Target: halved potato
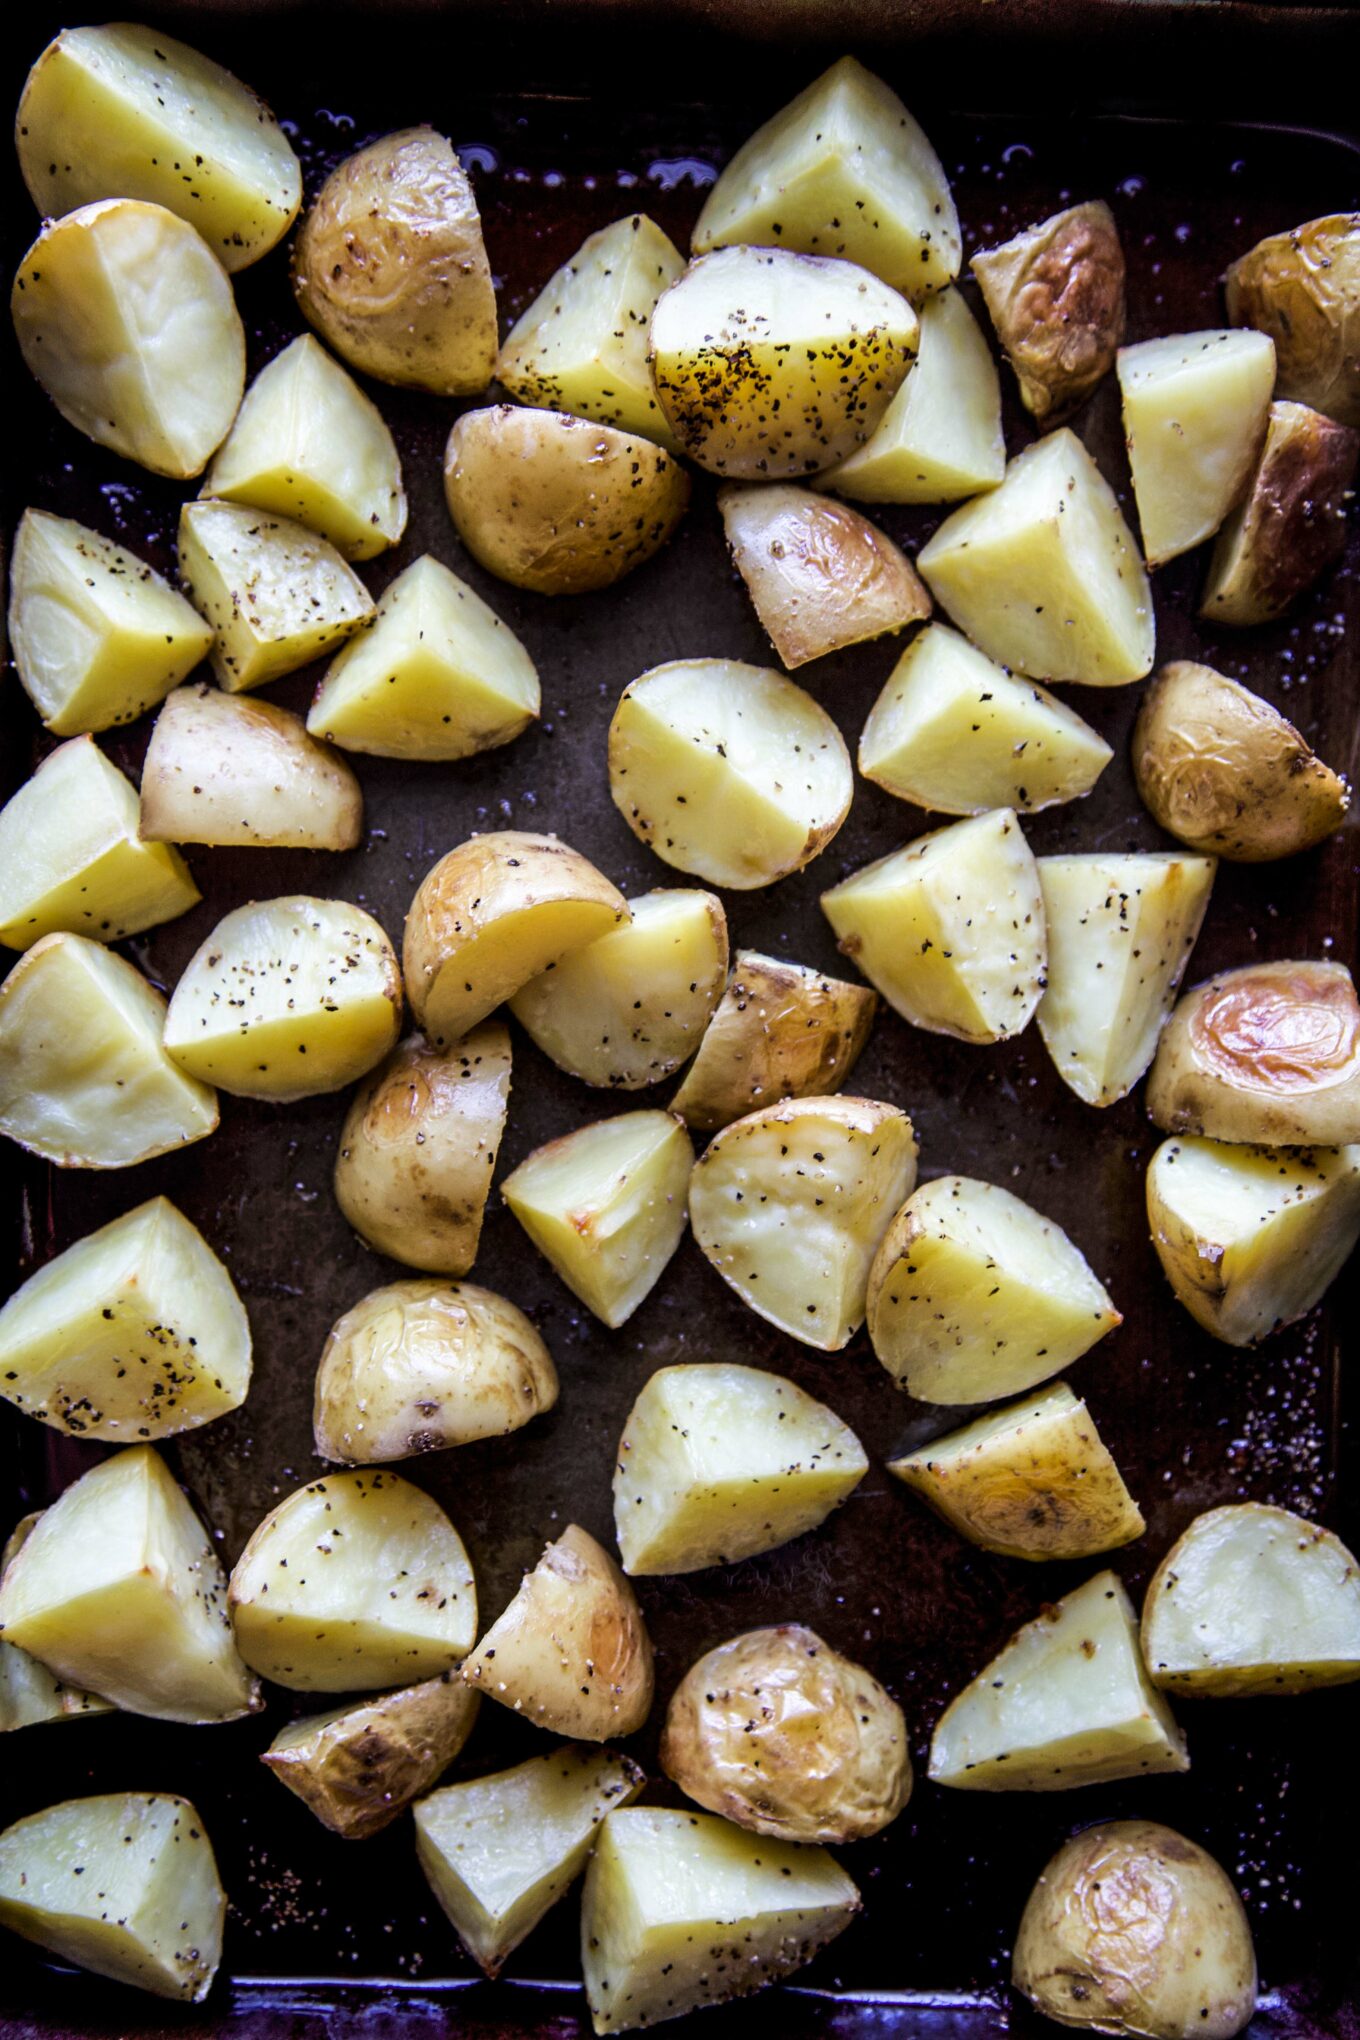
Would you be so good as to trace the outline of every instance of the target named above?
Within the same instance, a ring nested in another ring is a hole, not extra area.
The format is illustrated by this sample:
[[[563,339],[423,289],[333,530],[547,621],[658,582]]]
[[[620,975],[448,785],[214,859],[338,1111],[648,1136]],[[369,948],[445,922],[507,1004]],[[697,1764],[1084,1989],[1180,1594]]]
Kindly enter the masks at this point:
[[[365,1701],[295,1720],[277,1734],[260,1759],[331,1831],[348,1839],[364,1839],[384,1829],[437,1780],[458,1755],[467,1740],[479,1712],[480,1698],[451,1672]]]
[[[1147,574],[1113,491],[1080,440],[1063,426],[1013,458],[999,487],[954,511],[917,557],[918,570],[950,617],[982,650],[1000,663],[1038,679],[1115,687],[1141,678],[1153,668],[1156,626]]]
[[[202,683],[176,690],[165,702],[154,725],[143,768],[140,813],[141,840],[154,847],[168,842],[336,850],[354,849],[362,836],[363,798],[358,780],[345,762],[308,734],[300,718],[275,704],[243,698]]]
[[[1141,1537],[1146,1523],[1083,1402],[1062,1382],[1041,1393],[982,1416],[970,1424],[888,1464],[889,1470],[925,1499],[954,1528],[979,1547],[1012,1558],[1043,1561],[1094,1556]]]
[[[843,1502],[869,1469],[859,1438],[831,1410],[782,1376],[729,1361],[666,1366],[653,1374],[634,1403],[619,1444],[613,1487],[616,1533],[625,1570],[634,1575],[685,1573],[770,1551],[816,1527]]]
[[[164,1049],[182,1069],[237,1095],[282,1101],[338,1090],[366,1073],[392,1049],[401,1026],[401,976],[394,951],[380,925],[361,909],[342,901],[294,896],[245,905],[224,916],[190,961],[176,986],[165,1021]]]
[[[334,548],[299,522],[225,500],[186,501],[179,516],[178,557],[184,584],[215,632],[209,658],[221,685],[232,693],[259,686],[303,666],[352,634],[375,612],[371,596]]]
[[[477,1630],[476,1590],[468,1555],[452,1523],[434,1500],[397,1474],[384,1472],[330,1474],[286,1496],[256,1528],[231,1574],[229,1600],[237,1644],[247,1663],[278,1684],[302,1691],[360,1691],[429,1678],[451,1669],[470,1649]]]
[[[1195,1697],[1237,1697],[1293,1693],[1360,1680],[1360,1565],[1338,1538],[1320,1524],[1278,1507],[1252,1502],[1219,1507],[1196,1516],[1165,1556],[1148,1587],[1142,1615],[1142,1648],[1154,1684]]]
[[[880,1241],[916,1180],[918,1146],[909,1117],[896,1106],[862,1098],[837,1096],[788,1099],[738,1119],[716,1135],[696,1165],[688,1192],[695,1241],[718,1272],[754,1311],[801,1342],[823,1351],[839,1351],[863,1323],[869,1270]]]
[[[1217,530],[1245,490],[1263,442],[1275,379],[1275,345],[1266,335],[1237,328],[1165,336],[1120,349],[1118,363],[1125,434],[1145,556],[1153,567],[1192,548]]]
[[[73,1720],[113,1711],[109,1702],[83,1689],[65,1684],[28,1652],[0,1637],[0,1734],[49,1721]],[[36,1525],[42,1512],[33,1512],[22,1518],[4,1544],[0,1562],[0,1573],[15,1558]]]
[[[47,223],[21,263],[12,291],[11,309],[22,357],[67,422],[99,444],[161,475],[181,480],[198,475],[229,432],[246,379],[244,332],[228,277],[216,257],[192,227],[162,206],[120,197],[86,205]]]
[[[1346,537],[1345,503],[1350,499],[1360,452],[1360,434],[1301,404],[1273,401],[1260,454],[1241,503],[1225,522],[1216,542],[1200,612],[1211,623],[1245,626],[1275,620],[1344,552]]]
[[[822,895],[821,903],[842,952],[853,960],[897,1013],[916,1026],[975,1042],[995,1042],[1020,1033],[1033,1017],[1044,989],[1047,954],[1044,910],[1037,867],[1013,809],[1001,808],[930,832],[860,870]]]
[[[1187,1771],[1189,1764],[1184,1739],[1165,1699],[1150,1682],[1140,1652],[1135,1614],[1118,1576],[1105,1570],[1039,1612],[950,1704],[934,1728],[928,1773],[934,1782],[963,1789],[1052,1791],[1154,1773]]]
[[[867,988],[746,949],[737,953],[732,975],[671,1107],[692,1128],[713,1132],[755,1110],[786,1097],[826,1096],[840,1089],[867,1042],[877,1008],[877,995]]]
[[[854,793],[850,757],[835,722],[813,698],[781,673],[732,660],[706,658],[667,662],[644,673],[624,690],[609,729],[608,756],[611,796],[635,834],[666,863],[715,884],[748,891],[800,870],[827,846],[845,819]]]
[[[602,1545],[574,1523],[545,1548],[534,1570],[526,1573],[514,1598],[462,1663],[461,1677],[473,1687],[551,1732],[597,1742],[639,1730],[649,1714],[653,1695],[653,1657],[651,1643],[632,1587]]]
[[[878,1358],[899,1386],[919,1400],[955,1404],[977,1403],[1024,1390],[1069,1366],[1123,1320],[1080,1252],[1060,1227],[1001,1186],[958,1175],[947,1175],[923,1184],[910,1195],[884,1235],[869,1275],[867,1309],[870,1338]]]
[[[1279,397],[1311,405],[1347,426],[1360,427],[1360,213],[1342,213],[1320,217],[1285,232],[1267,236],[1228,268],[1225,280],[1228,319],[1253,327],[1270,336],[1276,348]]]
[[[1125,330],[1125,262],[1114,217],[1104,201],[1087,201],[1065,209],[1000,245],[974,254],[969,261],[998,338],[1017,377],[1022,403],[1042,426],[1082,403],[1114,364]]]

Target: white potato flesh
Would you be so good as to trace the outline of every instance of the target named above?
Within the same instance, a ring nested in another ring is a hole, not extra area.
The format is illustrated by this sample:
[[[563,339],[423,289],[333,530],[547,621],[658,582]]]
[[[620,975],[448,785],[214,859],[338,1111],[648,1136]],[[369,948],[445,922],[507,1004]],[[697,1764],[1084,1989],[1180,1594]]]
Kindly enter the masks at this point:
[[[99,1462],[44,1511],[0,1582],[0,1627],[6,1639],[29,1651],[65,1682],[92,1691],[128,1712],[189,1724],[230,1720],[259,1708],[258,1687],[236,1649],[227,1610],[227,1581],[208,1532],[154,1448],[136,1445]]]
[[[1147,1175],[1147,1207],[1153,1243],[1165,1273],[1180,1302],[1207,1332],[1233,1346],[1248,1346],[1304,1316],[1320,1301],[1360,1240],[1360,1148],[1271,1149],[1185,1136],[1163,1142],[1152,1158]]]
[[[418,1795],[434,1785],[466,1744],[480,1709],[480,1698],[450,1671],[383,1695],[295,1720],[277,1734],[259,1760],[332,1831],[347,1839],[364,1839],[392,1823]]]
[[[918,556],[917,567],[938,602],[966,635],[997,662],[1039,679],[1117,687],[1149,673],[1155,659],[1155,625],[1148,575],[1113,492],[1079,438],[1063,427],[1038,440],[1009,463],[1000,486],[951,514]]]
[[[140,558],[80,523],[29,508],[19,523],[10,564],[9,633],[17,673],[47,727],[58,736],[91,732],[132,721],[156,704],[208,654],[213,630],[184,597]]]
[[[695,1240],[712,1265],[755,1312],[801,1342],[822,1351],[837,1351],[846,1345],[864,1320],[870,1265],[894,1214],[915,1185],[918,1145],[909,1118],[896,1107],[862,1098],[835,1096],[785,1100],[733,1122],[716,1135],[697,1164],[690,1184],[690,1213]]]
[[[112,1442],[164,1438],[211,1421],[244,1402],[251,1376],[251,1335],[245,1309],[227,1270],[195,1227],[166,1198],[157,1197],[77,1241],[29,1277],[0,1310],[0,1393],[26,1413],[73,1435]]]
[[[1149,1585],[1142,1616],[1142,1648],[1154,1684],[1193,1697],[1239,1697],[1293,1693],[1360,1680],[1360,1566],[1344,1544],[1321,1525],[1282,1508],[1253,1502],[1216,1508],[1194,1518],[1162,1562]]]
[[[615,1329],[632,1315],[659,1280],[679,1244],[686,1222],[686,1195],[695,1158],[688,1134],[681,1120],[662,1110],[641,1110],[586,1125],[534,1151],[505,1180],[501,1193],[523,1228],[573,1293],[605,1324]]]
[[[933,1782],[962,1789],[1052,1791],[1154,1773],[1183,1772],[1189,1768],[1184,1739],[1162,1694],[1151,1684],[1141,1656],[1133,1608],[1116,1574],[1105,1571],[1040,1611],[950,1704],[934,1728],[928,1773]]]
[[[821,903],[843,953],[850,957],[896,1012],[915,1026],[974,1042],[996,1042],[1021,1032],[1035,1014],[1044,986],[1047,955],[1044,912],[1036,864],[1013,810],[1003,807],[929,833],[866,867],[821,896]]]
[[[247,1664],[277,1683],[301,1691],[364,1691],[435,1676],[456,1666],[471,1647],[476,1632],[477,1602],[471,1563],[458,1533],[436,1501],[397,1474],[331,1473],[286,1497],[254,1530],[231,1576],[229,1600],[237,1644]]]
[[[10,301],[15,328],[25,363],[67,421],[89,438],[161,475],[184,480],[200,474],[232,425],[245,383],[245,341],[230,282],[220,263],[194,229],[160,205],[120,198],[87,205],[47,223],[19,266]]]
[[[778,672],[727,659],[670,661],[643,674],[625,690],[610,726],[608,745],[610,789],[615,804],[633,831],[664,862],[711,883],[742,891],[761,887],[804,867],[832,840],[848,812],[854,791],[850,754],[832,718],[809,694]]]
[[[652,1376],[633,1405],[619,1445],[613,1486],[616,1533],[625,1571],[634,1575],[677,1574],[729,1563],[779,1547],[821,1524],[848,1496],[869,1468],[859,1439],[832,1410],[780,1375],[726,1361],[667,1366]]]
[[[873,991],[809,968],[747,950],[738,952],[731,977],[671,1107],[693,1128],[712,1132],[783,1097],[828,1096],[841,1088],[868,1039],[879,1002]]]
[[[60,1167],[123,1168],[202,1139],[214,1131],[219,1118],[215,1091],[178,1067],[162,1045],[167,1012],[164,997],[122,957],[83,936],[55,932],[30,947],[0,988],[0,1132]]]
[[[1126,1095],[1149,1067],[1207,909],[1216,870],[1215,859],[1175,853],[1089,854],[1038,859],[1048,937],[1047,983],[1036,1014],[1039,1032],[1059,1074],[1083,1102],[1104,1108]]]
[[[1244,329],[1221,329],[1161,337],[1121,349],[1116,360],[1131,473],[1146,560],[1153,567],[1194,547],[1217,531],[1246,488],[1266,431],[1275,378],[1275,344],[1266,334]]]
[[[0,1734],[49,1721],[73,1720],[111,1711],[111,1703],[78,1687],[66,1685],[28,1652],[0,1637]],[[5,1543],[0,1560],[0,1574],[24,1546],[42,1512],[34,1512],[21,1519]]]
[[[190,1801],[166,1794],[110,1794],[65,1801],[14,1823],[0,1835],[0,1924],[77,1967],[162,1997],[197,2002],[206,1996],[219,1965],[227,1900],[202,1820]]]
[[[183,859],[169,843],[146,843],[138,837],[139,807],[136,789],[86,735],[58,746],[0,812],[0,941],[21,951],[54,930],[73,932],[111,943],[187,912],[201,896]]]
[[[155,848],[169,842],[326,850],[353,849],[362,834],[363,800],[358,780],[345,762],[308,734],[300,718],[277,705],[233,695],[204,683],[176,690],[165,702],[154,725],[142,772],[140,823],[142,841]]]
[[[647,2026],[759,1990],[797,1971],[850,1924],[861,1905],[858,1889],[827,1850],[753,1835],[714,1815],[651,1807],[615,1810],[605,1820],[589,1865],[582,1905],[582,1963],[594,2030],[601,2035]]]
[[[1078,714],[1040,685],[999,666],[947,625],[931,624],[911,640],[877,698],[861,733],[858,758],[860,772],[892,794],[927,809],[964,816],[1005,808],[1027,813],[1087,795],[1114,754],[1110,746]]]
[[[350,751],[413,760],[454,760],[511,742],[540,714],[540,687],[535,665],[515,635],[475,591],[432,555],[421,555],[384,590],[371,625],[330,663],[306,720],[309,731]]]
[[[1122,1320],[1077,1247],[1058,1225],[997,1184],[949,1174],[924,1184],[912,1194],[884,1236],[869,1277],[868,1324],[874,1352],[899,1386],[919,1400],[951,1404],[977,1403],[1021,1391],[1070,1366]]]
[[[282,1101],[338,1090],[366,1073],[392,1049],[399,1034],[402,1008],[401,976],[393,948],[378,923],[361,909],[342,901],[293,896],[248,904],[227,914],[191,959],[175,989],[165,1021],[164,1049],[182,1069],[237,1095]]]
[[[352,635],[375,611],[367,590],[331,545],[298,522],[226,501],[198,500],[182,505],[178,537],[180,573],[191,596],[214,630],[209,656],[218,681],[230,692],[244,691],[286,675]]]

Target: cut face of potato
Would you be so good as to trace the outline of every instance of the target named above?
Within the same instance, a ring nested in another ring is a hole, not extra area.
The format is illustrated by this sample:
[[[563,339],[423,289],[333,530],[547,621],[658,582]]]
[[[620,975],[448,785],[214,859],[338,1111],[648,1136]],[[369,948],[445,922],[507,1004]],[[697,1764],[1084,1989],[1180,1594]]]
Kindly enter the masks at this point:
[[[1222,526],[1215,546],[1200,613],[1212,623],[1248,626],[1277,619],[1343,553],[1346,539],[1345,503],[1350,497],[1360,453],[1360,434],[1299,403],[1275,402],[1270,405],[1265,440],[1242,502]]]
[[[354,849],[362,837],[363,801],[358,780],[344,761],[308,734],[300,718],[271,703],[247,699],[201,684],[176,690],[165,703],[155,723],[143,767],[140,815],[142,841],[153,848],[171,842],[332,850]]]
[[[73,1720],[113,1711],[109,1702],[84,1690],[64,1684],[38,1660],[16,1645],[0,1638],[0,1734],[49,1721]],[[34,1512],[20,1520],[6,1542],[0,1560],[0,1575],[17,1555],[35,1527],[41,1512]]]
[[[802,868],[832,840],[849,810],[853,794],[852,765],[841,734],[824,708],[782,674],[724,658],[672,661],[645,672],[625,690],[610,725],[608,751],[611,796],[633,832],[667,864],[718,885],[744,891],[767,885]]]
[[[429,1789],[459,1754],[479,1713],[479,1696],[450,1672],[375,1698],[296,1720],[278,1734],[260,1760],[333,1832],[347,1839],[365,1839],[391,1824],[419,1794]]]
[[[1137,1626],[1131,1605],[1117,1575],[1106,1570],[1040,1612],[948,1706],[932,1737],[929,1774],[935,1783],[971,1790],[1056,1790],[1161,1772],[1184,1772],[1190,1767],[1183,1738],[1165,1699],[1150,1683],[1139,1649]]]
[[[1265,239],[1230,266],[1225,279],[1227,314],[1233,325],[1246,324],[1270,336],[1276,349],[1279,397],[1311,405],[1345,425],[1360,428],[1360,213],[1327,215]]]
[[[710,1132],[784,1097],[828,1096],[843,1085],[868,1039],[877,1007],[877,995],[861,986],[748,950],[738,952],[733,973],[671,1107],[693,1128]]]
[[[636,1732],[647,1718],[653,1698],[653,1651],[633,1589],[607,1552],[586,1532],[574,1524],[545,1549],[536,1567],[525,1575],[516,1596],[462,1664],[461,1675],[472,1686],[549,1731],[596,1742]]]
[[[1125,329],[1125,264],[1114,217],[1105,203],[1097,200],[1070,207],[998,246],[975,254],[969,260],[998,337],[1015,372],[1024,406],[1043,425],[1081,404],[1114,364]]]
[[[882,1239],[869,1276],[867,1314],[873,1351],[900,1387],[919,1400],[955,1404],[983,1402],[1033,1386],[1077,1360],[1122,1320],[1076,1246],[1058,1226],[1000,1186],[953,1174],[923,1184],[908,1198]]]
[[[621,1439],[613,1484],[616,1533],[626,1572],[634,1575],[677,1574],[737,1561],[775,1548],[816,1527],[842,1503],[868,1470],[868,1460],[855,1434],[830,1409],[781,1376],[730,1362],[675,1365],[655,1372],[635,1402]]]
[[[399,1032],[402,1008],[401,975],[392,947],[376,920],[346,902],[298,896],[248,904],[226,915],[188,964],[177,985],[165,1021],[165,1050],[180,1067],[237,1095],[282,1101],[337,1090],[363,1075],[393,1047]]]
[[[1243,493],[1262,445],[1275,378],[1275,348],[1267,336],[1238,328],[1162,337],[1119,350],[1118,367],[1125,435],[1146,560],[1153,567],[1192,548],[1217,530]]]
[[[697,1164],[690,1186],[690,1211],[695,1240],[714,1267],[753,1311],[805,1344],[827,1352],[844,1348],[864,1320],[870,1264],[890,1221],[915,1184],[918,1146],[909,1118],[896,1107],[870,1100],[840,1096],[789,1099],[738,1119],[717,1134]]]
[[[210,661],[222,686],[232,693],[259,686],[303,666],[355,632],[375,611],[370,595],[332,546],[299,523],[226,501],[200,500],[182,505],[178,539],[180,570],[186,586],[214,630]]]
[[[917,568],[949,616],[981,649],[998,662],[1039,679],[1115,687],[1141,678],[1152,669],[1155,652],[1155,626],[1148,576],[1113,492],[1079,438],[1060,427],[1010,461],[1000,487],[953,512],[918,556]]]
[[[995,1042],[1021,1032],[1036,1012],[1044,988],[1047,956],[1044,913],[1037,867],[1013,810],[1003,808],[932,831],[868,866],[822,895],[821,903],[843,953],[852,958],[897,1013],[916,1026],[975,1042]]]

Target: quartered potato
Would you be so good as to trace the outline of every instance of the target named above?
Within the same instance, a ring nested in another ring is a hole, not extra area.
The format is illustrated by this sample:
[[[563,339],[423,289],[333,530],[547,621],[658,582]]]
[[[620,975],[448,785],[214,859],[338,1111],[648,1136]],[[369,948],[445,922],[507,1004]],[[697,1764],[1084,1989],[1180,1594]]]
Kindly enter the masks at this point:
[[[1245,490],[1262,445],[1275,379],[1275,348],[1267,336],[1239,328],[1162,337],[1120,349],[1118,363],[1126,441],[1146,560],[1152,567],[1192,548],[1217,530]]]
[[[1291,401],[1271,403],[1265,439],[1242,501],[1221,527],[1199,613],[1212,623],[1245,626],[1276,620],[1344,551],[1346,536],[1345,503],[1350,499],[1360,452],[1360,434],[1305,406]]]
[[[348,1839],[365,1839],[387,1827],[422,1793],[432,1787],[464,1747],[479,1712],[479,1697],[452,1673],[446,1674],[364,1701],[298,1719],[279,1732],[260,1759],[332,1832]]]
[[[802,868],[827,846],[844,821],[853,797],[853,772],[844,741],[828,713],[784,674],[733,660],[706,658],[667,662],[644,673],[623,692],[609,729],[608,756],[611,796],[633,832],[664,862],[714,884],[737,890],[754,890]]]
[[[90,439],[160,475],[183,480],[200,474],[231,428],[245,383],[245,340],[229,277],[198,233],[164,206],[119,197],[84,206],[46,224],[19,266],[10,300],[15,329],[25,363],[66,420]]]
[[[395,1473],[331,1473],[284,1498],[257,1526],[231,1575],[229,1600],[237,1644],[245,1661],[274,1682],[299,1691],[367,1691],[406,1681],[422,1681],[452,1669],[471,1647],[477,1628],[476,1590],[466,1550],[452,1523],[433,1499]]]
[[[803,1343],[824,1351],[839,1351],[863,1323],[870,1264],[893,1215],[915,1185],[918,1145],[909,1118],[896,1107],[873,1100],[836,1096],[786,1099],[733,1122],[716,1135],[696,1165],[688,1192],[694,1239],[714,1267],[752,1310]]]
[[[172,842],[342,851],[356,847],[362,835],[363,799],[358,780],[347,764],[309,734],[300,718],[275,704],[246,698],[202,683],[172,692],[157,716],[143,766],[140,811],[141,840],[151,848]]]
[[[248,904],[227,913],[189,962],[174,991],[165,1022],[164,1049],[180,1068],[237,1095],[283,1101],[338,1090],[366,1073],[392,1049],[401,1026],[401,975],[393,949],[381,927],[363,910],[342,901],[294,896]]]
[[[1228,318],[1269,335],[1276,349],[1278,396],[1312,406],[1343,424],[1360,428],[1360,213],[1324,215],[1289,231],[1268,236],[1230,266],[1225,279]]]
[[[620,1441],[613,1487],[616,1534],[625,1570],[634,1575],[685,1573],[767,1552],[818,1526],[850,1494],[869,1468],[857,1436],[829,1409],[782,1376],[730,1362],[707,1362],[668,1366],[653,1374],[634,1404]]]
[[[974,254],[969,261],[995,330],[1016,376],[1023,404],[1041,425],[1053,422],[1082,403],[1114,364],[1125,330],[1125,262],[1114,217],[1104,201],[1087,201],[1063,210],[1000,245]]]
[[[695,1129],[712,1132],[749,1113],[787,1097],[825,1096],[838,1091],[868,1040],[878,1003],[874,992],[807,967],[745,950],[738,952],[731,977],[670,1108]]]
[[[931,1743],[929,1776],[935,1783],[977,1791],[1054,1791],[1152,1773],[1183,1772],[1189,1768],[1184,1739],[1162,1694],[1150,1682],[1141,1656],[1134,1612],[1118,1576],[1106,1570],[1040,1611],[954,1699],[938,1721]]]
[[[221,500],[186,501],[179,516],[178,553],[182,580],[214,631],[209,656],[218,681],[231,693],[257,687],[302,667],[351,635],[375,612],[367,590],[331,545],[299,522]]]
[[[988,1401],[1039,1383],[1077,1360],[1122,1320],[1079,1250],[1059,1227],[1001,1186],[956,1174],[927,1181],[911,1194],[883,1236],[868,1278],[867,1319],[874,1352],[898,1385],[918,1400],[954,1404]]]
[[[77,1720],[113,1711],[109,1702],[78,1687],[66,1685],[28,1652],[0,1637],[0,1734],[50,1721]],[[33,1512],[20,1520],[4,1545],[0,1560],[0,1573],[16,1557],[39,1520],[41,1512]]]

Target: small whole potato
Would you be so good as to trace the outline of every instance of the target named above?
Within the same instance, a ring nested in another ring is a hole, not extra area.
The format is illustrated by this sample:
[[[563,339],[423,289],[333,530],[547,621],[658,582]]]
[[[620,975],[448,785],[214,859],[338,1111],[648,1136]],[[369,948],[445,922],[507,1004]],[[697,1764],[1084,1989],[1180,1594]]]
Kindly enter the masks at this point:
[[[1013,1983],[1044,2015],[1062,2024],[1148,2040],[1229,2040],[1249,2023],[1257,2003],[1257,1977],[1252,1935],[1240,1897],[1218,1862],[1197,1844],[1155,1821],[1125,1820],[1089,1827],[1064,1844],[1041,1875],[1025,1908],[1014,1950]]]
[[[710,1651],[691,1668],[671,1699],[660,1748],[661,1767],[694,1802],[757,1833],[799,1843],[844,1843],[872,1836],[888,1825],[907,1803],[913,1784],[904,1715],[878,1681],[801,1624],[786,1624],[749,1631]]]
[[[1360,212],[1324,216],[1262,240],[1229,268],[1225,281],[1228,318],[1235,325],[1250,325],[1270,335],[1276,347],[1278,397],[1307,403],[1343,424],[1360,427]]]

